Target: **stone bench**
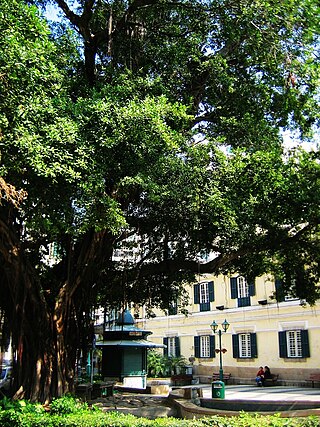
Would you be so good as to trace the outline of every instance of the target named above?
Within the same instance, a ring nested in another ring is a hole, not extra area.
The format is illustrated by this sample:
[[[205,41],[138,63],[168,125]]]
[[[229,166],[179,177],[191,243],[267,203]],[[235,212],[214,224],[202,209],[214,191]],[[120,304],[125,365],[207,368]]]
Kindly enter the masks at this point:
[[[320,373],[312,373],[314,374],[310,374],[310,376],[308,380],[305,381],[310,381],[312,384],[312,388],[314,388],[314,384],[316,383],[320,383]]]
[[[264,379],[263,381],[263,385],[266,386],[272,386],[276,385],[279,377],[279,374],[271,374],[271,378]]]

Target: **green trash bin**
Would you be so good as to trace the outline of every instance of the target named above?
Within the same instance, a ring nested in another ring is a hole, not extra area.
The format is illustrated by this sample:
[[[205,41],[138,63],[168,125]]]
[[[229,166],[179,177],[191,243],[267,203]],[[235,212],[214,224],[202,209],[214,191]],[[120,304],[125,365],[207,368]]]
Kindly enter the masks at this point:
[[[216,398],[223,399],[225,398],[225,383],[222,381],[214,381],[212,384],[212,398]]]

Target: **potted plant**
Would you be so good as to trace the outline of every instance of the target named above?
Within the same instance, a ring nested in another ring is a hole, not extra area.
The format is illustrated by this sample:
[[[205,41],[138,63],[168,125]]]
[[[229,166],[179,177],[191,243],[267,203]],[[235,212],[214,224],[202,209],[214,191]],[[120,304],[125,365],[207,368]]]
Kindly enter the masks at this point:
[[[189,385],[191,384],[192,378],[192,374],[186,374],[186,367],[187,363],[186,359],[182,356],[170,356],[172,357],[168,357],[168,362],[171,373],[171,379],[172,385],[178,386]]]

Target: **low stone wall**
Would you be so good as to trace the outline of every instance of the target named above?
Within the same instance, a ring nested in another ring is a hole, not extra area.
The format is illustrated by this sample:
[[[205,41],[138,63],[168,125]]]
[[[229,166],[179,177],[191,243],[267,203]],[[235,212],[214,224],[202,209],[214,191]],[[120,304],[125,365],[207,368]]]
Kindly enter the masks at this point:
[[[159,395],[168,395],[170,390],[170,386],[165,384],[161,384],[157,385],[151,385],[150,389],[150,393],[152,394]]]
[[[209,416],[217,415],[230,417],[239,415],[241,411],[219,408],[213,409],[199,406],[190,401],[172,396],[170,394],[170,399],[172,403],[175,407],[178,413],[178,416],[185,419],[195,419],[204,417]],[[316,408],[289,410],[280,411],[264,411],[260,413],[264,415],[273,415],[276,413],[283,417],[306,417],[311,415],[320,416],[320,409]],[[234,408],[236,408],[235,400],[233,402]],[[223,404],[224,401],[218,401]],[[253,412],[259,412],[254,409]]]
[[[279,374],[277,385],[283,386],[312,387],[312,383],[309,379],[311,374],[318,373],[320,374],[320,370],[302,369],[297,369],[289,368],[279,371],[271,366],[271,372],[275,374]],[[223,366],[224,372],[228,372],[232,375],[228,381],[228,385],[250,385],[255,384],[255,378],[258,367],[242,366],[237,367],[229,366]],[[212,382],[212,372],[218,372],[218,368],[207,365],[193,365],[193,377],[203,384],[207,384]]]
[[[159,380],[155,379],[153,380],[148,380],[147,382],[147,386],[150,391],[151,394],[160,395],[168,395],[170,391],[170,380]]]

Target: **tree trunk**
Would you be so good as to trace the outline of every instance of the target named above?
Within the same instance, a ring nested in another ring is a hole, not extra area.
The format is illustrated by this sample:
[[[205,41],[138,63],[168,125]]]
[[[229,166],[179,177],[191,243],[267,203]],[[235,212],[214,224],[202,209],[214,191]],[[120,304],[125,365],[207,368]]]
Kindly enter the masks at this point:
[[[96,79],[96,66],[95,61],[96,63],[96,57],[97,49],[94,42],[92,40],[85,42],[84,46],[85,68],[85,72],[88,83],[91,87],[95,85],[94,84]]]
[[[34,401],[47,402],[53,397],[57,397],[74,390],[74,381],[76,358],[80,346],[88,346],[87,334],[80,331],[88,325],[83,323],[83,311],[89,312],[91,305],[89,296],[92,289],[92,284],[99,272],[98,260],[110,255],[112,243],[105,232],[97,233],[91,232],[86,235],[79,245],[79,252],[75,255],[72,247],[67,255],[71,259],[70,263],[64,262],[70,268],[59,268],[60,286],[55,294],[52,285],[47,291],[42,284],[37,271],[31,264],[20,245],[18,234],[12,225],[12,221],[9,226],[3,215],[0,219],[0,285],[1,289],[0,308],[6,315],[12,336],[12,343],[14,355],[14,397],[19,398],[25,398]]]
[[[33,400],[41,399],[45,400],[49,397],[53,379],[47,374],[53,372],[54,358],[54,349],[52,345],[53,327],[50,311],[38,280],[36,271],[31,267],[23,254],[16,234],[4,221],[0,219],[0,234],[1,278],[1,305],[7,316],[12,336],[13,350],[16,356],[16,362],[14,366],[14,385],[16,397],[23,397]]]
[[[37,272],[30,264],[28,260],[24,255],[15,232],[2,220],[0,220],[1,296],[1,307],[6,314],[12,336],[12,343],[14,355],[14,390],[16,398],[25,398],[35,401],[48,401],[53,396],[58,396],[68,391],[72,391],[72,384],[69,368],[74,365],[66,349],[64,333],[66,318],[62,319],[61,313],[65,314],[69,305],[68,296],[62,292],[54,307],[50,307],[40,283]]]

